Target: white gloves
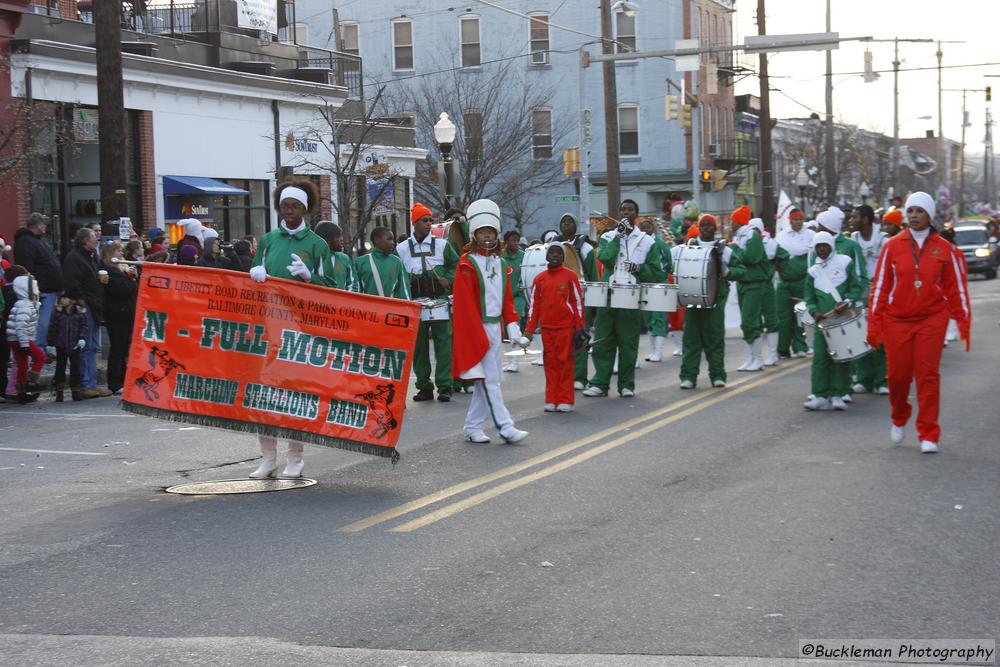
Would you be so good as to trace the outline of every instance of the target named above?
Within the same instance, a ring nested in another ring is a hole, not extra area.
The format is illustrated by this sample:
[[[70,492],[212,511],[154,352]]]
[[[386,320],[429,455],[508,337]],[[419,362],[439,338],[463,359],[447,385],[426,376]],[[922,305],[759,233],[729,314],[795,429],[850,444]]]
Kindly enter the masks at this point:
[[[288,272],[292,275],[306,282],[309,282],[311,278],[311,273],[308,268],[298,255],[294,254],[291,254],[292,262],[287,268]]]
[[[249,274],[252,280],[259,283],[263,283],[267,277],[267,273],[265,268],[262,264],[251,268]]]
[[[76,349],[81,350],[81,351],[85,349],[86,345],[86,340],[84,339],[79,339],[75,347]]]
[[[512,343],[519,345],[522,347],[526,347],[530,344],[530,340],[523,335],[517,322],[512,322],[507,325],[507,330],[508,336]]]

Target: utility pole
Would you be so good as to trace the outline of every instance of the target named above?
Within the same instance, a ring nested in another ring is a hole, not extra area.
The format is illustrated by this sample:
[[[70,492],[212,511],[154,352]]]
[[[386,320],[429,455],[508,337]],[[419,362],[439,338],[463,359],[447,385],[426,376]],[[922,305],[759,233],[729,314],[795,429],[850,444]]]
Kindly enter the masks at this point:
[[[959,173],[959,202],[958,217],[962,217],[964,210],[965,188],[965,157],[966,135],[967,118],[966,97],[966,91],[962,89],[962,121],[961,140],[960,157],[959,162],[960,166]]]
[[[121,216],[129,216],[127,185],[125,119],[121,41],[121,1],[102,0],[93,4],[93,18],[95,26],[97,85],[99,114],[98,118],[102,219],[106,221],[116,221]]]
[[[890,185],[893,195],[898,194],[897,189],[897,168],[899,156],[899,114],[898,91],[899,65],[900,67],[899,54],[899,38],[894,38],[893,79],[893,94],[894,98],[893,115],[893,141],[890,162]]]
[[[992,131],[991,108],[987,106],[986,111],[984,151],[984,200],[987,205],[991,205],[993,201],[993,184],[994,176],[992,166]]]
[[[936,53],[938,69],[938,163],[944,168],[941,174],[941,184],[948,188],[949,164],[948,156],[945,153],[946,149],[944,140],[943,129],[943,107],[942,98],[943,94],[942,75],[942,68],[943,54],[940,40],[938,40],[938,48]]]
[[[759,56],[760,112],[760,159],[761,201],[757,213],[768,229],[773,230],[774,224],[774,192],[772,166],[771,141],[771,127],[769,103],[769,83],[767,54],[762,52]],[[757,17],[758,35],[766,35],[765,14],[765,0],[757,0]]]
[[[832,51],[826,50],[825,115],[824,139],[825,165],[826,197],[828,205],[838,204],[835,155],[834,154],[833,96],[832,67]],[[831,33],[831,0],[826,0],[826,31]]]
[[[605,133],[608,215],[617,216],[621,197],[620,190],[619,137],[617,110],[616,74],[614,61],[603,61],[603,73],[605,117]],[[609,0],[600,0],[601,23],[602,53],[612,55],[614,47],[612,39],[612,18]]]

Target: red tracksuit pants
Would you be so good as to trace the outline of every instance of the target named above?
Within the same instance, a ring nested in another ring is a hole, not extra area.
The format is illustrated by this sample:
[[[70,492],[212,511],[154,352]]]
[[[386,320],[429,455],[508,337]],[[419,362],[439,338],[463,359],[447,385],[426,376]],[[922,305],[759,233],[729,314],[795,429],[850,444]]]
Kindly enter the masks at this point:
[[[573,340],[574,329],[570,327],[560,328],[546,328],[542,327],[542,335],[544,350],[544,368],[546,381],[545,390],[545,402],[549,404],[566,404],[571,405],[575,403],[574,386],[574,370],[575,360]]]
[[[907,423],[912,414],[912,407],[908,399],[911,382],[915,379],[918,407],[916,426],[919,439],[938,443],[940,436],[940,427],[938,423],[940,399],[940,364],[948,320],[948,312],[944,312],[918,321],[901,321],[886,318],[883,337],[887,360],[887,375],[891,408],[891,418],[894,425],[901,427]]]
[[[38,347],[34,341],[30,341],[28,346],[20,346],[17,341],[10,341],[9,344],[13,348],[16,372],[16,383],[21,384],[27,382],[27,373],[29,369],[29,362],[31,371],[38,373],[42,370],[46,357],[44,352]]]

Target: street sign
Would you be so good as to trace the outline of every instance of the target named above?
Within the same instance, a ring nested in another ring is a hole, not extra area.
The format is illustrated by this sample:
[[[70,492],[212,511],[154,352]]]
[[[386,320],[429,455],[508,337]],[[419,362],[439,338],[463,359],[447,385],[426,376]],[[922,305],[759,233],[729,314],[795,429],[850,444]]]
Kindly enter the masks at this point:
[[[746,36],[744,40],[744,51],[748,54],[766,52],[810,51],[839,49],[839,33],[835,32],[817,33],[770,35],[756,35]]]
[[[686,55],[675,57],[675,70],[679,72],[698,71],[700,63],[700,55]],[[699,40],[695,39],[686,39],[684,40],[676,40],[675,45],[675,50],[690,49],[699,49]]]
[[[556,203],[561,203],[580,202],[580,195],[573,195],[558,195],[553,198]]]

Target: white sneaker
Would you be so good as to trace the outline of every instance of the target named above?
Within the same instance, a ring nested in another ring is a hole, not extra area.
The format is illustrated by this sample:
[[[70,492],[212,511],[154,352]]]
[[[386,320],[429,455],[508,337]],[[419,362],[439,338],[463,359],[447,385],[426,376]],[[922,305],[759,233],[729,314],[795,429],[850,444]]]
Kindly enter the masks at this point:
[[[727,383],[723,380],[719,379],[712,382],[712,386],[716,388],[725,388]]]
[[[862,394],[867,392],[867,390],[863,384],[859,383],[856,383],[851,386],[852,392]]]
[[[842,397],[832,397],[832,406],[834,410],[842,411],[847,409],[847,405]]]
[[[931,442],[933,441],[923,440],[921,443],[921,453],[938,453],[938,448],[937,443]]]
[[[845,403],[849,403],[853,402],[853,399],[851,394],[846,394],[842,396],[841,395],[841,400]]]
[[[549,403],[545,403],[547,404],[544,404],[544,411],[547,412],[555,412],[556,410],[556,404]]]
[[[515,373],[519,372],[518,363],[517,358],[513,358],[503,367],[503,372],[511,373]]]
[[[583,395],[589,397],[605,397],[609,394],[607,391],[596,386],[590,386],[582,392]]]
[[[823,411],[832,409],[829,401],[825,398],[817,397],[814,396],[803,404],[803,407],[808,410],[813,411]]]
[[[569,413],[574,411],[574,406],[571,404],[559,404],[555,407],[557,412],[565,413]]]
[[[574,384],[574,389],[577,390],[581,390],[585,389],[585,385],[584,382],[580,381],[575,381]]]
[[[892,425],[890,431],[890,439],[893,444],[899,444],[904,441],[905,435],[905,428]]]
[[[476,443],[482,444],[489,443],[491,439],[481,430],[466,434],[466,441]]]
[[[522,441],[530,434],[526,431],[523,431],[511,426],[504,428],[500,433],[501,437],[503,437],[506,443],[517,443]]]
[[[805,351],[798,351],[792,353],[792,357],[795,358],[803,358],[808,356],[808,353]]]
[[[875,392],[878,395],[888,395],[889,391],[888,387],[883,385],[884,386],[880,386],[876,387]]]
[[[630,398],[635,396],[634,390],[627,388],[621,389],[620,396],[623,398]]]
[[[683,380],[680,384],[680,388],[683,389],[689,390],[694,388],[694,383],[689,380]]]
[[[544,364],[544,354],[539,354],[531,363],[532,365],[537,366],[543,366]]]

